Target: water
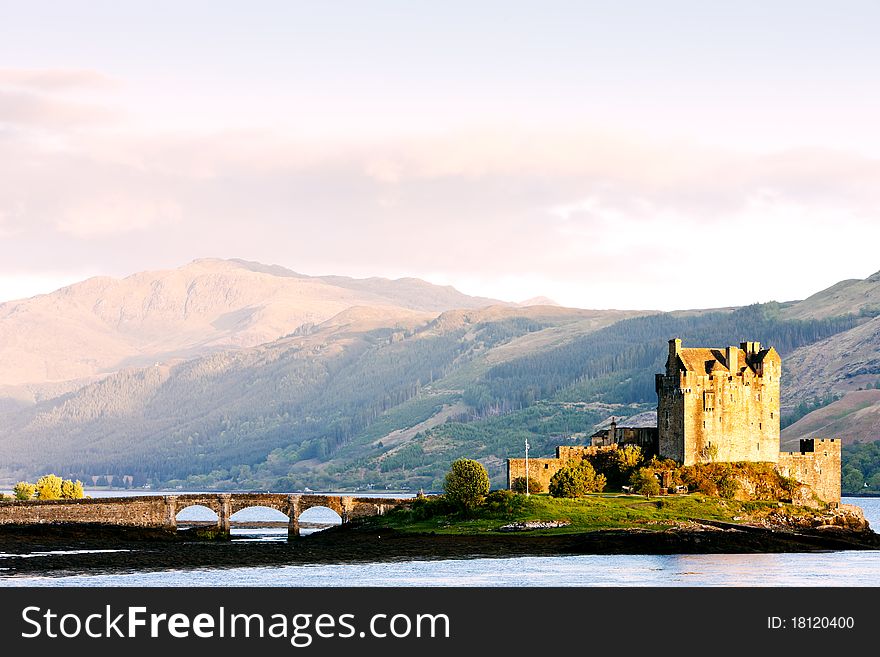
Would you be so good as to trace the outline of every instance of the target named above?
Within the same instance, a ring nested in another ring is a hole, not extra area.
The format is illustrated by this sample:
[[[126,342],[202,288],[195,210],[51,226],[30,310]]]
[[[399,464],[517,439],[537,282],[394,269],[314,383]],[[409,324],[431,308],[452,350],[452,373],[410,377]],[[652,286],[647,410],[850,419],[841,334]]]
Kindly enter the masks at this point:
[[[674,555],[599,555],[431,560],[412,560],[388,563],[330,564],[220,569],[208,568],[201,569],[47,577],[25,577],[0,580],[2,586],[283,586],[287,587],[339,586],[708,586],[880,586],[880,551],[842,551],[825,553]],[[861,506],[872,527],[880,528],[880,498],[844,498],[844,502]],[[287,531],[279,528],[244,534],[246,540],[284,540]],[[314,509],[313,522],[329,521],[334,513],[326,509]],[[276,519],[261,516],[262,509],[252,509],[250,520]]]

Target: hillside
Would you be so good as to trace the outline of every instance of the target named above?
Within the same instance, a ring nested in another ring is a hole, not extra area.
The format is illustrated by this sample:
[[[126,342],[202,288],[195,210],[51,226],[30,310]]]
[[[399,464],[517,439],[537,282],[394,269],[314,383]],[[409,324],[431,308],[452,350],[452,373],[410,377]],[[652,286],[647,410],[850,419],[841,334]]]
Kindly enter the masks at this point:
[[[462,399],[462,389],[449,387],[485,370],[485,358],[495,347],[548,329],[547,343],[556,344],[569,332],[581,334],[606,326],[631,313],[588,311],[536,306],[525,308],[492,307],[482,310],[451,311],[438,316],[400,309],[350,308],[318,325],[305,326],[286,338],[252,348],[221,352],[173,364],[121,370],[79,390],[7,416],[0,435],[6,455],[3,476],[46,468],[81,473],[134,473],[141,478],[165,480],[205,474],[232,466],[263,466],[266,476],[308,470],[316,463],[326,461],[343,447],[380,453],[394,445],[372,448],[356,441],[383,421],[390,432],[407,427],[413,418],[423,422]],[[497,362],[506,356],[494,354]]]
[[[880,389],[871,389],[848,393],[842,398],[812,412],[786,428],[782,430],[781,442],[785,449],[794,450],[798,447],[800,438],[811,438],[840,437],[844,444],[870,442],[880,439]]]
[[[104,474],[132,474],[139,480],[190,487],[275,488],[438,487],[449,461],[464,455],[483,459],[497,485],[503,481],[505,458],[519,454],[527,437],[537,455],[551,452],[560,441],[583,441],[609,416],[627,417],[649,410],[656,402],[652,376],[662,367],[668,335],[687,335],[693,343],[726,344],[755,335],[785,353],[853,326],[854,320],[781,321],[776,304],[732,311],[674,314],[647,314],[576,310],[549,306],[505,307],[449,311],[436,316],[402,309],[350,308],[319,324],[304,326],[285,338],[251,348],[223,351],[177,363],[125,369],[79,390],[9,415],[0,432],[6,455],[2,477],[29,476],[48,469],[83,478]]]
[[[787,319],[814,319],[852,314],[864,317],[872,317],[880,315],[880,271],[864,279],[852,279],[841,281],[803,300],[789,305],[782,314]]]
[[[527,438],[535,456],[549,455],[560,442],[583,442],[612,415],[622,419],[651,411],[655,405],[654,374],[662,369],[670,336],[683,336],[686,345],[728,345],[748,339],[774,345],[784,358],[783,409],[788,423],[783,439],[794,445],[799,437],[834,432],[854,440],[870,440],[877,399],[872,389],[879,380],[876,359],[880,319],[845,313],[804,319],[789,317],[801,302],[757,304],[742,308],[664,313],[570,309],[552,305],[495,304],[413,279],[388,280],[304,276],[282,268],[243,261],[198,261],[173,272],[141,274],[120,281],[92,280],[27,302],[8,316],[6,326],[24,326],[22,318],[38,323],[31,344],[48,330],[47,343],[69,350],[59,361],[77,364],[92,374],[79,379],[27,384],[31,404],[0,403],[1,480],[36,476],[48,470],[85,479],[107,474],[133,475],[136,482],[188,488],[277,489],[439,488],[447,465],[458,456],[476,457],[486,464],[495,485],[503,484],[505,458],[519,455]],[[87,325],[87,335],[138,352],[98,369],[99,358],[79,362],[91,343],[56,341],[46,314],[55,307],[55,326]],[[103,307],[122,308],[127,321],[109,322]],[[218,321],[216,314],[230,310],[236,321]],[[438,311],[446,303],[461,307]]]
[[[874,386],[880,379],[880,317],[858,324],[850,329],[831,336],[805,348],[796,350],[789,355],[784,362],[787,397],[784,404],[789,408],[802,401],[832,394],[842,394]]]
[[[66,392],[123,368],[167,363],[222,350],[251,347],[280,338],[306,323],[318,324],[353,306],[408,310],[435,314],[455,308],[477,308],[504,302],[465,295],[448,286],[436,286],[417,279],[355,279],[335,276],[309,277],[278,267],[236,260],[203,259],[173,270],[144,272],[119,280],[107,277],[93,278],[42,296],[0,304],[0,397],[31,402]]]

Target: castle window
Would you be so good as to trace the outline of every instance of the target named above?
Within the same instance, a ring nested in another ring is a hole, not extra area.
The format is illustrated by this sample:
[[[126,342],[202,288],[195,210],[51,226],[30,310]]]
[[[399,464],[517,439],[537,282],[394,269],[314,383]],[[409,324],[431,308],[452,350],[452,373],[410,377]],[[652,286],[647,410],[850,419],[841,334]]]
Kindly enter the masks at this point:
[[[544,463],[546,464],[544,464],[545,469],[548,469],[549,468],[549,464]]]
[[[762,430],[762,423],[759,423],[759,430]]]
[[[774,412],[771,411],[770,416],[772,420],[774,417]]]
[[[704,411],[712,411],[714,408],[714,392],[705,391],[704,394]]]

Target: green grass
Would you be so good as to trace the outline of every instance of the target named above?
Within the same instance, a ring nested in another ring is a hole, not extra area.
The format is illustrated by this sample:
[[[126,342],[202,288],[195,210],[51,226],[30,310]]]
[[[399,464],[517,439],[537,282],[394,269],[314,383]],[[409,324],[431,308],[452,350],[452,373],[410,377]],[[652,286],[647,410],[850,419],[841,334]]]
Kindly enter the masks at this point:
[[[424,512],[400,510],[379,518],[370,518],[368,522],[388,526],[404,532],[432,532],[446,534],[477,534],[496,531],[502,526],[512,522],[561,520],[571,522],[567,527],[530,530],[529,535],[577,533],[600,530],[637,528],[661,531],[683,521],[704,519],[731,522],[739,522],[766,514],[779,507],[777,502],[741,502],[697,494],[658,497],[647,499],[641,496],[606,493],[592,495],[578,499],[553,498],[547,495],[516,496],[510,511],[493,511],[484,506],[477,509],[468,518],[456,513],[440,514],[425,518]],[[798,507],[784,505],[789,512],[796,514],[800,511]]]

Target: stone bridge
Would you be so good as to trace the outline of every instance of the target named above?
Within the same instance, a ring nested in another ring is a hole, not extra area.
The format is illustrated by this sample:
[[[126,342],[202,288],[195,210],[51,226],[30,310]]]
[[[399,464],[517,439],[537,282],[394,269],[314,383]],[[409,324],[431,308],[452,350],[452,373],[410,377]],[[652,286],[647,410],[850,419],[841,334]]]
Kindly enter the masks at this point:
[[[218,517],[218,530],[228,534],[231,525],[230,518],[236,512],[249,507],[265,507],[277,510],[289,517],[288,538],[299,536],[299,516],[311,507],[326,507],[339,514],[343,522],[362,517],[381,515],[394,508],[411,504],[415,498],[381,498],[306,494],[234,493],[228,494],[212,493],[108,498],[95,498],[76,500],[41,500],[0,502],[0,525],[54,524],[99,524],[130,527],[177,530],[177,513],[190,506],[204,506],[214,511]]]

